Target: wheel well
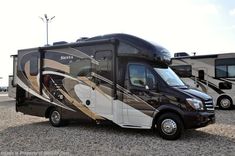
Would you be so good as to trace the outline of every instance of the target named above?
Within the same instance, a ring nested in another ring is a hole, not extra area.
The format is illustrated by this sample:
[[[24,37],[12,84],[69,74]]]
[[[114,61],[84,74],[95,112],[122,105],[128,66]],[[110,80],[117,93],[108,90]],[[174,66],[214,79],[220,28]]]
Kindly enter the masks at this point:
[[[228,98],[232,103],[231,103],[233,106],[233,101],[231,97],[227,95],[222,95],[218,97],[216,102],[218,102],[216,104],[218,105],[219,100],[224,97]]]
[[[152,123],[152,128],[154,128],[154,124],[156,123],[158,118],[162,115],[166,113],[172,113],[177,115],[177,117],[178,115],[181,120],[184,126],[185,126],[185,124],[183,118],[180,113],[175,110],[169,109],[165,109],[163,110],[162,110],[155,115]]]
[[[51,110],[55,108],[55,106],[51,106],[49,107],[48,107],[45,113],[45,118],[49,118],[49,117]]]

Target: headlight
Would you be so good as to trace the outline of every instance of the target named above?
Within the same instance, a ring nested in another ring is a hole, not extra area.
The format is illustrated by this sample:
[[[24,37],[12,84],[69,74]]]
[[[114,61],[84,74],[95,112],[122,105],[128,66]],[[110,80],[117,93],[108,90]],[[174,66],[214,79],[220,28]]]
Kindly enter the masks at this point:
[[[203,110],[203,105],[202,101],[197,99],[191,98],[187,98],[186,100],[190,106],[196,110]]]

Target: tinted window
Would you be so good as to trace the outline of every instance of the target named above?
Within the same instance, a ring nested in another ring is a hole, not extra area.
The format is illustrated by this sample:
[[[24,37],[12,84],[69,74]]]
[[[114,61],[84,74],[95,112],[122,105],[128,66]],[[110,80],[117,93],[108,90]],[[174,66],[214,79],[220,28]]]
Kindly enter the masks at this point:
[[[97,62],[98,60],[99,64],[100,65],[96,65],[96,72],[97,74],[102,76],[110,80],[112,80],[112,55],[111,51],[98,51],[97,53],[96,51],[95,58]]]
[[[146,78],[147,82],[147,86],[150,88],[148,89],[152,89],[155,88],[156,84],[154,75],[152,73],[148,68],[147,71],[147,80]]]
[[[235,58],[229,58],[225,59],[217,59],[215,62],[215,77],[218,78],[228,78],[235,77]]]
[[[225,65],[222,66],[221,64],[220,66],[216,66],[216,77],[226,77],[227,75],[227,70]]]
[[[145,87],[146,83],[146,75],[145,66],[141,65],[130,65],[129,67],[129,71],[130,81],[132,85],[139,87]]]
[[[74,77],[81,76],[90,76],[91,72],[91,60],[89,59],[80,59],[76,60],[77,61],[71,63],[70,66],[70,75]]]
[[[38,56],[34,55],[30,58],[30,75],[32,76],[36,76],[38,73]]]
[[[229,65],[228,68],[228,77],[235,77],[235,65]]]
[[[180,65],[176,66],[171,66],[172,70],[180,77],[191,77],[192,75],[192,69],[191,65]]]
[[[132,46],[128,44],[121,42],[120,43],[118,48],[118,52],[119,54],[122,53],[122,54],[129,53],[137,54],[138,52],[138,50]]]

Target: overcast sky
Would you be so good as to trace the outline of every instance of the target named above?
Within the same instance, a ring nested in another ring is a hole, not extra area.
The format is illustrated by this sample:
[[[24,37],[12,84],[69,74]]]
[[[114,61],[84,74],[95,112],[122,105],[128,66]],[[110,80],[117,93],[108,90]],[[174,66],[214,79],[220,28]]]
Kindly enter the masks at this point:
[[[195,52],[199,55],[205,54],[231,52],[235,52],[235,0],[115,0],[24,0],[0,0],[0,11],[1,27],[0,31],[1,37],[0,77],[4,77],[0,81],[0,86],[8,85],[8,75],[12,73],[12,60],[9,55],[16,54],[18,49],[36,47],[42,46],[46,44],[46,32],[45,25],[39,17],[47,13],[49,17],[56,16],[54,20],[49,25],[49,42],[50,44],[56,41],[65,41],[72,42],[81,37],[91,37],[97,35],[112,33],[126,33],[138,36],[145,39],[152,41],[161,45],[173,53],[179,51],[185,51],[189,53]]]

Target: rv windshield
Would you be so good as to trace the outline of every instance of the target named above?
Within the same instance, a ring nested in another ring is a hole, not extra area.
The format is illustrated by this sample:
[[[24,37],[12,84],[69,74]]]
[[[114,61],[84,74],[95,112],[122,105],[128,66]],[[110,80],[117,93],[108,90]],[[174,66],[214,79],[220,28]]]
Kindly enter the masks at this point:
[[[185,85],[179,77],[168,67],[169,68],[154,68],[155,70],[163,79],[169,86],[185,86]]]

